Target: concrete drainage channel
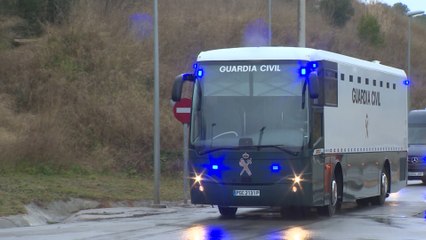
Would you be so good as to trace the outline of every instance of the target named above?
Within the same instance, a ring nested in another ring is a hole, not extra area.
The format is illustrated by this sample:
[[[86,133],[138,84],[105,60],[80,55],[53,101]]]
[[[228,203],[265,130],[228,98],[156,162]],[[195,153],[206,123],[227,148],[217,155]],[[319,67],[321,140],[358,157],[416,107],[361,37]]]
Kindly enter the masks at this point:
[[[42,207],[34,203],[32,203],[26,206],[27,214],[15,215],[14,216],[0,217],[0,228],[7,228],[44,225],[46,224],[65,223],[83,221],[94,221],[118,218],[140,217],[144,216],[176,212],[175,208],[151,208],[151,202],[146,201],[107,203],[109,204],[102,203],[95,201],[76,198],[73,198],[67,201],[56,201]],[[177,206],[180,204],[174,203],[170,203],[166,206]],[[101,208],[107,205],[107,208]]]

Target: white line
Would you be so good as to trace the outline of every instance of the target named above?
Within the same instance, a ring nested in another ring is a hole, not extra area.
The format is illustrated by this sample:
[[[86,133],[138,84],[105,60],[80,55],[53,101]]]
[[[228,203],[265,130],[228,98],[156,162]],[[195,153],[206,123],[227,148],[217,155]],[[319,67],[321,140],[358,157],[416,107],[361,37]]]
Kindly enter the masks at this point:
[[[180,107],[176,108],[176,113],[191,113],[191,108],[178,108]]]

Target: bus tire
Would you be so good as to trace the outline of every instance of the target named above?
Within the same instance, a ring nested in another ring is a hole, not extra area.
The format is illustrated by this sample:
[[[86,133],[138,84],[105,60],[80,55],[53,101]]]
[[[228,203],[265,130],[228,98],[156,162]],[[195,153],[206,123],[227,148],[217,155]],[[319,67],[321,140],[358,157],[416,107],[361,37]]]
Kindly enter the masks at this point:
[[[339,210],[341,206],[342,194],[341,190],[342,188],[341,178],[336,178],[336,172],[334,172],[330,184],[331,184],[330,203],[326,206],[322,206],[317,208],[318,212],[320,215],[329,217],[333,216],[336,212],[336,210]]]
[[[231,218],[235,217],[237,209],[236,207],[230,207],[218,206],[219,211],[222,217],[227,218]]]
[[[388,196],[389,184],[389,177],[388,172],[384,167],[381,172],[380,179],[380,195],[373,197],[371,203],[374,205],[383,205],[387,196]]]

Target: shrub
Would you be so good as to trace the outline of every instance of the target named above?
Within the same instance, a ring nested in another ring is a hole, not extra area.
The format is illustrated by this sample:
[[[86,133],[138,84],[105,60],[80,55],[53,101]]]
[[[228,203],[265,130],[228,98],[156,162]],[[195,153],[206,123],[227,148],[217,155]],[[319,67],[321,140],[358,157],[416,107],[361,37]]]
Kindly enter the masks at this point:
[[[331,24],[334,26],[340,27],[344,27],[354,14],[354,8],[353,8],[351,0],[322,0],[320,3],[320,8],[323,14],[329,22]]]
[[[381,27],[376,17],[368,14],[363,16],[362,17],[358,26],[358,36],[360,40],[368,43],[374,46],[379,46],[384,44],[384,39],[383,35],[381,31]]]

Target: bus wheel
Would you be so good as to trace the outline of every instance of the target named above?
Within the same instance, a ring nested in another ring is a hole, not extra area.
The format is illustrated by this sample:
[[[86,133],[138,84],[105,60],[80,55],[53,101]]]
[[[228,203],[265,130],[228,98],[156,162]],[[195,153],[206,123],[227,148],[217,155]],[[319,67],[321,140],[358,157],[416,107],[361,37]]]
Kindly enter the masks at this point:
[[[218,206],[219,211],[222,217],[229,218],[235,217],[237,209],[236,207],[228,207]]]
[[[320,215],[330,217],[334,215],[336,211],[336,209],[339,209],[341,203],[339,199],[340,185],[342,183],[338,183],[338,179],[337,181],[334,173],[331,182],[330,202],[327,206],[318,207],[318,212]]]
[[[387,196],[388,192],[389,183],[389,179],[387,171],[384,169],[382,169],[380,177],[380,195],[372,198],[372,204],[377,205],[383,205]]]

